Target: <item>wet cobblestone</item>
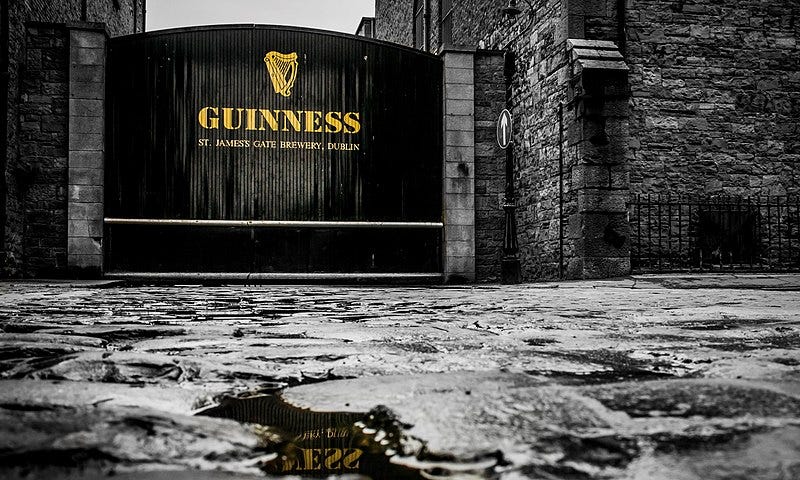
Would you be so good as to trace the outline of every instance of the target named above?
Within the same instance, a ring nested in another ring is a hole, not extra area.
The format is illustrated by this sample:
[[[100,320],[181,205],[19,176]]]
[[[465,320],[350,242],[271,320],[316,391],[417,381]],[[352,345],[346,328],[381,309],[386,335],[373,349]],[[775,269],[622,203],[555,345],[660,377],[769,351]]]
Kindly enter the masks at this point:
[[[787,472],[798,472],[800,417],[800,278],[791,276],[641,277],[630,279],[507,286],[415,287],[230,286],[116,286],[104,284],[0,283],[0,414],[3,418],[0,446],[0,472],[11,478],[91,477],[169,469],[227,472],[239,475],[260,475],[271,451],[259,443],[258,428],[232,421],[192,416],[223,398],[256,391],[278,392],[293,405],[320,411],[367,412],[382,404],[408,426],[403,453],[394,460],[417,469],[433,468],[431,458],[464,464],[481,461],[476,478],[725,478],[708,473],[724,466],[712,458],[755,457],[763,444],[773,448],[748,478],[787,478]],[[672,469],[676,476],[657,476]]]

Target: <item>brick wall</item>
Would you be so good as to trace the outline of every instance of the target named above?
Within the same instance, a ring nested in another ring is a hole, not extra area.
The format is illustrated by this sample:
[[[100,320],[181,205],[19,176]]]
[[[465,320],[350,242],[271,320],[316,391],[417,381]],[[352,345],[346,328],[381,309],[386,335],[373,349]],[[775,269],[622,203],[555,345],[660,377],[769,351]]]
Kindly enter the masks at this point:
[[[133,33],[135,29],[133,16],[134,10],[139,17],[135,23],[140,32],[144,27],[143,0],[119,0],[119,9],[109,0],[87,0],[85,13],[82,0],[27,0],[8,2],[8,75],[6,119],[6,154],[1,165],[3,185],[0,191],[0,212],[3,219],[2,246],[2,274],[7,275],[50,275],[52,268],[63,273],[63,252],[66,248],[66,216],[61,209],[63,191],[66,187],[66,155],[62,149],[61,136],[67,129],[66,117],[49,111],[49,121],[31,119],[32,110],[59,109],[67,100],[67,90],[53,78],[67,78],[67,57],[59,59],[47,56],[67,54],[53,32],[62,32],[65,24],[75,22],[102,22],[111,36]],[[63,219],[58,226],[45,230],[40,226],[57,218]],[[45,68],[35,63],[41,53],[46,58],[49,66]],[[64,70],[60,73],[49,67],[57,63]],[[48,43],[59,43],[49,50]],[[27,68],[29,57],[34,63]],[[55,262],[50,269],[47,262]]]
[[[745,195],[799,193],[800,188],[800,4],[795,0],[777,0],[709,2],[705,1],[665,2],[646,0],[634,0],[627,13],[628,41],[628,61],[632,69],[630,79],[632,91],[630,136],[632,193],[710,194]]]

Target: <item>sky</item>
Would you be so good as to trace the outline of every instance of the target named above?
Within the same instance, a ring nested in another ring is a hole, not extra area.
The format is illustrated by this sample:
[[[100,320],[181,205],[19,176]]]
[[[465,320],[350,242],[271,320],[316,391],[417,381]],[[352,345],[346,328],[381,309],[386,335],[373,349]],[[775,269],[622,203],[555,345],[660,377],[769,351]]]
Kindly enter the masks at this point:
[[[146,31],[170,28],[199,25],[236,23],[288,25],[310,27],[354,34],[362,17],[374,15],[375,0],[148,0],[146,6]]]

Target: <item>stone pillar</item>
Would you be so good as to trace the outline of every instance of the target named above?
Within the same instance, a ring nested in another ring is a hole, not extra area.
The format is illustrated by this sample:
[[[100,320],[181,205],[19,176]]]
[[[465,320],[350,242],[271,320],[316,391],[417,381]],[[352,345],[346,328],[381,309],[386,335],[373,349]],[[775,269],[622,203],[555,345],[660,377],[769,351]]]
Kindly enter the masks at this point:
[[[444,235],[443,258],[445,282],[451,283],[464,282],[471,282],[475,280],[475,179],[474,175],[475,155],[474,98],[475,94],[474,77],[474,50],[449,49],[442,52],[444,67],[443,92],[444,102],[444,170],[443,201]]]
[[[100,276],[103,270],[103,209],[105,122],[105,71],[107,35],[103,29],[81,26],[69,26],[69,102],[68,119],[69,129],[68,174],[68,268],[72,276]]]
[[[570,122],[567,146],[577,154],[576,163],[572,168],[572,186],[576,195],[577,210],[569,217],[569,238],[574,246],[574,255],[567,265],[567,276],[571,278],[604,278],[628,275],[630,271],[630,227],[627,217],[627,205],[629,193],[629,178],[627,160],[628,115],[628,70],[616,46],[610,42],[570,39],[573,74],[573,97],[575,117]]]

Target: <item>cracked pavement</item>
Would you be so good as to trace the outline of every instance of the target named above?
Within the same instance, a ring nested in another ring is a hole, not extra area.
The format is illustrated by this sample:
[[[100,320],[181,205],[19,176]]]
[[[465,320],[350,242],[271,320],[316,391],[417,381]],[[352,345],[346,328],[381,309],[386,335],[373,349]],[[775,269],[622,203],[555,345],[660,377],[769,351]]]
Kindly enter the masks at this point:
[[[303,476],[443,478],[800,479],[800,275],[671,275],[597,281],[445,287],[204,286],[124,286],[111,282],[3,282],[0,287],[0,474],[5,478],[206,478],[261,478],[274,472],[277,459],[283,458],[284,473]],[[341,435],[365,452],[360,464],[342,452],[300,446],[300,460],[287,457],[299,435],[310,436],[313,412],[337,412],[336,420],[364,418]],[[196,414],[254,399],[267,399],[256,413],[231,407],[227,418]],[[280,425],[282,413],[297,416],[300,427]]]

